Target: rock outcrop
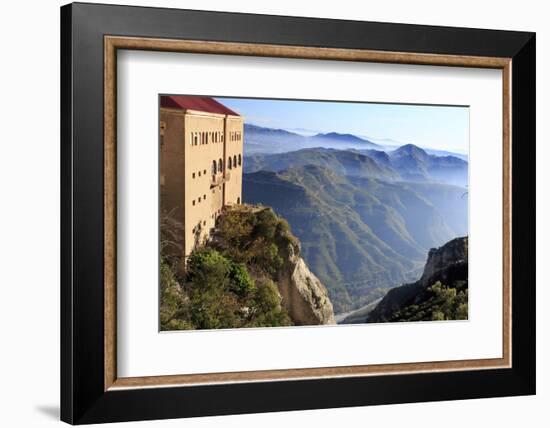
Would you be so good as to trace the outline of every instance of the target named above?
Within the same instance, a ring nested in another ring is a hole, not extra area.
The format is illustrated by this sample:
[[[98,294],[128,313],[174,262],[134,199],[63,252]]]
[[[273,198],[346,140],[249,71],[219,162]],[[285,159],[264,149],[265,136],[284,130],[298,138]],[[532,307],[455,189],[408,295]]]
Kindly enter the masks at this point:
[[[241,204],[225,208],[210,244],[224,253],[238,261],[244,261],[253,277],[260,281],[266,277],[276,285],[281,297],[281,304],[287,312],[294,325],[310,325],[335,324],[334,311],[327,290],[316,275],[312,273],[301,256],[300,242],[292,233],[288,224],[282,217],[277,216],[271,208],[258,205]]]
[[[407,307],[414,305],[420,305],[430,299],[429,287],[438,282],[454,289],[459,283],[461,288],[467,287],[468,275],[468,237],[460,237],[450,241],[441,247],[432,249],[428,252],[428,258],[421,278],[416,282],[407,284],[391,289],[386,295],[370,313],[365,321],[370,323],[396,321],[395,314]]]
[[[420,281],[425,286],[431,285],[436,281],[448,282],[450,276],[458,269],[467,268],[468,258],[468,237],[461,237],[450,241],[440,248],[434,248],[430,249],[424,271]]]
[[[278,274],[277,286],[282,297],[282,303],[288,312],[295,325],[335,324],[333,307],[325,287],[320,281],[309,269],[305,262],[299,255],[299,244],[293,245],[289,244],[286,253],[283,267]]]

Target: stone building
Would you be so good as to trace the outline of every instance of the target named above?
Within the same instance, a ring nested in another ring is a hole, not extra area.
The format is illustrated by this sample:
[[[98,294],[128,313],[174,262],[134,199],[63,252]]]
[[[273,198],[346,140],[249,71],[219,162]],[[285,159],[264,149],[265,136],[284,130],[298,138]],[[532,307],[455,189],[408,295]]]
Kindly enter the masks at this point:
[[[184,225],[184,231],[180,244],[184,251],[184,256],[188,256],[196,245],[208,238],[211,229],[215,226],[216,220],[225,205],[241,204],[242,192],[243,141],[243,120],[241,116],[212,98],[192,96],[160,96],[160,204],[163,211],[168,212]]]

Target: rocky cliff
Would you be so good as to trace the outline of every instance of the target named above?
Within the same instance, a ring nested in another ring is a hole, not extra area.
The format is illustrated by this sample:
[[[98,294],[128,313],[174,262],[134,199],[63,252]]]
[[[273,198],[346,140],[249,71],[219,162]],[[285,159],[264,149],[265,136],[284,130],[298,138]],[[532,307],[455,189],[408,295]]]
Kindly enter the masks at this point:
[[[245,263],[252,276],[259,280],[267,277],[276,285],[281,297],[281,305],[286,309],[293,325],[306,325],[335,324],[333,307],[325,287],[321,282],[310,270],[300,254],[300,242],[292,233],[286,221],[275,214],[271,208],[246,204],[225,208],[217,226],[210,245],[237,261]]]
[[[282,304],[287,310],[295,325],[335,324],[333,308],[326,289],[320,281],[309,269],[305,262],[299,255],[299,245],[289,245],[286,251],[283,267],[277,274],[278,279],[276,283],[279,291],[282,297]]]
[[[460,319],[467,318],[468,256],[468,237],[462,237],[451,240],[442,247],[431,249],[428,254],[428,258],[421,278],[416,282],[407,284],[391,289],[370,313],[365,321],[371,323],[379,322],[440,319]]]
[[[428,254],[428,259],[425,266],[423,274],[420,281],[424,286],[428,286],[437,281],[447,282],[455,277],[458,271],[465,275],[463,279],[467,279],[468,251],[468,237],[461,237],[450,241],[441,247],[431,249]]]

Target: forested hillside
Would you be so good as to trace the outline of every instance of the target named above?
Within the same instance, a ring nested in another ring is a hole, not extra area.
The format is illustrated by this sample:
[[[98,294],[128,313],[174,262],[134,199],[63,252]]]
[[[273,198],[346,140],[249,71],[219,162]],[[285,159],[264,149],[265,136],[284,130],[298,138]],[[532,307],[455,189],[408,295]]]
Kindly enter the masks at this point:
[[[298,157],[287,169],[276,172],[263,170],[243,175],[243,201],[269,206],[286,219],[301,242],[303,256],[310,268],[328,288],[336,313],[345,312],[361,306],[384,295],[388,288],[419,277],[428,249],[442,244],[450,239],[467,233],[467,201],[463,188],[443,184],[402,182],[378,178],[378,169],[372,174],[346,175],[351,166],[343,161],[346,157],[325,152],[318,157],[308,157],[312,163],[304,165]],[[291,154],[283,154],[278,162],[284,165],[292,160]],[[368,165],[359,158],[359,165]],[[331,155],[328,161],[325,153]]]

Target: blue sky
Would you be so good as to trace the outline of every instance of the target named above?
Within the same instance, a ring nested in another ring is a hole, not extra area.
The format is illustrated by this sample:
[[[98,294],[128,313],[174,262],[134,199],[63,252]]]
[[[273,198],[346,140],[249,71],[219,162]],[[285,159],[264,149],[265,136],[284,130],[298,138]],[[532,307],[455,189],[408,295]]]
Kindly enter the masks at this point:
[[[229,98],[218,97],[218,101],[244,116],[245,122],[267,127],[284,129],[305,134],[333,132],[346,133],[373,138],[377,143],[384,139],[396,140],[396,143],[388,142],[386,144],[400,144],[410,143],[428,148],[452,151],[467,154],[469,139],[469,109],[465,107],[432,106],[389,104],[312,101],[298,101],[263,99]]]

